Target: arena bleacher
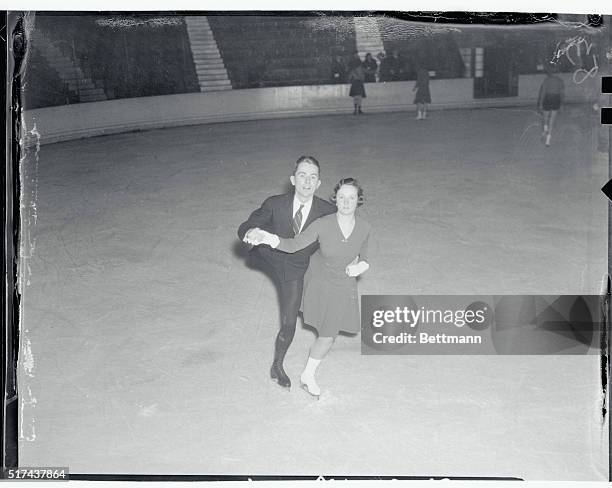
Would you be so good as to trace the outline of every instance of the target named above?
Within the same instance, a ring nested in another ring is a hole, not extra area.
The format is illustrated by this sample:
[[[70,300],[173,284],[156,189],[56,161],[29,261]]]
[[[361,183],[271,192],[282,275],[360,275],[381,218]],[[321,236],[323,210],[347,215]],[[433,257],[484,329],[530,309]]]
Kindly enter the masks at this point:
[[[333,54],[339,53],[347,57],[355,48],[355,38],[354,29],[346,28],[347,24],[352,28],[352,19],[347,17],[341,28],[334,22],[324,24],[324,28],[313,29],[317,19],[313,17],[245,16],[208,16],[208,18],[234,88],[250,88],[257,87],[324,84],[330,82],[330,63]]]

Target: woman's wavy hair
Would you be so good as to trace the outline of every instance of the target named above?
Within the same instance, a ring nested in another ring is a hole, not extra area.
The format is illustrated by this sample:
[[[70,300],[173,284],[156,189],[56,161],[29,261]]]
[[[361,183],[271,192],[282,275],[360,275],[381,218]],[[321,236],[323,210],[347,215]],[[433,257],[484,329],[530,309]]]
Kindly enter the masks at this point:
[[[330,199],[335,205],[336,201],[336,195],[340,188],[344,185],[348,185],[353,186],[357,189],[358,201],[358,207],[364,204],[365,202],[364,192],[362,187],[356,179],[351,177],[346,178],[342,178],[335,186],[332,194]]]

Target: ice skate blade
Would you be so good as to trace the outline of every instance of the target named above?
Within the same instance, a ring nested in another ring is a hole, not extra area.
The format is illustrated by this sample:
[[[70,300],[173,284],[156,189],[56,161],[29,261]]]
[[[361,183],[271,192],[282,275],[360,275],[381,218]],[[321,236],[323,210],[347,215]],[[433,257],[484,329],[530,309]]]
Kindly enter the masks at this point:
[[[307,384],[303,383],[300,384],[301,388],[305,391],[311,396],[317,399],[318,400],[320,399],[320,395],[313,394],[309,389]]]

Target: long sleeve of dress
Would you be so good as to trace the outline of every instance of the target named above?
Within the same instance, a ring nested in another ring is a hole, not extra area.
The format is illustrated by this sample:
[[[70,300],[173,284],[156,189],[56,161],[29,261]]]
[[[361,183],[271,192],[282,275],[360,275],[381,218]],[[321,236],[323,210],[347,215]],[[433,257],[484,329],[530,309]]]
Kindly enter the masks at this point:
[[[279,238],[279,245],[275,248],[278,250],[289,253],[294,253],[304,248],[318,240],[320,229],[321,231],[321,225],[320,220],[316,220],[299,234],[293,238]]]
[[[368,233],[363,242],[359,251],[359,261],[364,261],[368,262],[368,257],[369,237],[369,233]]]

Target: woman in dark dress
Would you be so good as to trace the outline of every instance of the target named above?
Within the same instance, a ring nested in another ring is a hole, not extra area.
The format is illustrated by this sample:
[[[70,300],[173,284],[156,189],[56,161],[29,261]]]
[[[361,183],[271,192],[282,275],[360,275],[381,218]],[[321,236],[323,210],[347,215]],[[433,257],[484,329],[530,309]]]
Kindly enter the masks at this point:
[[[304,279],[304,286],[302,306],[304,322],[318,330],[318,336],[311,348],[307,364],[300,378],[302,387],[313,396],[320,396],[320,390],[315,379],[315,371],[330,349],[340,330],[355,334],[359,331],[360,325],[359,304],[356,278],[370,267],[367,261],[368,243],[371,227],[365,220],[355,214],[357,207],[363,203],[363,190],[354,178],[346,178],[339,181],[335,187],[332,199],[337,205],[337,213],[320,218],[293,239],[284,239],[259,229],[251,244],[266,244],[282,251],[292,253],[309,245],[315,241],[319,241],[319,248],[311,258],[310,265]]]
[[[541,86],[538,99],[538,111],[543,114],[542,121],[542,136],[545,141],[546,146],[550,146],[552,129],[557,113],[561,106],[564,96],[564,85],[563,80],[554,73],[552,69],[549,69],[546,77]]]
[[[413,91],[416,91],[414,102],[417,106],[417,115],[416,120],[426,119],[427,113],[427,104],[431,103],[431,98],[429,86],[429,74],[427,70],[420,65],[417,65],[417,79]]]
[[[354,110],[353,114],[355,115],[363,113],[361,107],[362,103],[362,99],[366,97],[364,82],[365,78],[365,71],[362,64],[360,64],[351,69],[349,76],[349,81],[351,84],[349,94],[349,96],[353,98]]]

